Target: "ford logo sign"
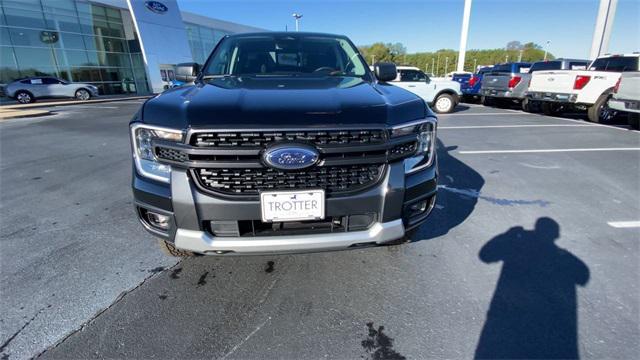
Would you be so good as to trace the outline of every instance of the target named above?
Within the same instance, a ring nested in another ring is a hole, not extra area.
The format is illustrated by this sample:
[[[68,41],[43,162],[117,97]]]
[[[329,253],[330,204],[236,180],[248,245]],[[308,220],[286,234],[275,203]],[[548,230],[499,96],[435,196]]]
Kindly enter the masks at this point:
[[[319,154],[317,150],[310,146],[295,144],[283,144],[271,147],[266,150],[263,155],[264,162],[269,166],[277,169],[290,170],[301,169],[309,167],[317,163],[319,159]]]
[[[162,3],[158,1],[145,1],[145,6],[151,11],[155,13],[162,14],[166,13],[168,11],[168,7]]]

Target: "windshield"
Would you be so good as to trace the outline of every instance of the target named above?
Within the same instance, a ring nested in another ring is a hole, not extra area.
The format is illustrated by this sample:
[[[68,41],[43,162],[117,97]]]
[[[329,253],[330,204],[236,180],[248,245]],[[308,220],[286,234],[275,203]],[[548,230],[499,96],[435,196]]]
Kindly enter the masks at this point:
[[[204,71],[204,76],[227,75],[260,75],[264,76],[293,75],[316,75],[323,76],[332,75],[362,77],[367,74],[366,66],[360,59],[357,49],[347,40],[343,38],[308,35],[308,36],[294,35],[261,35],[259,36],[244,36],[227,38],[218,46]]]

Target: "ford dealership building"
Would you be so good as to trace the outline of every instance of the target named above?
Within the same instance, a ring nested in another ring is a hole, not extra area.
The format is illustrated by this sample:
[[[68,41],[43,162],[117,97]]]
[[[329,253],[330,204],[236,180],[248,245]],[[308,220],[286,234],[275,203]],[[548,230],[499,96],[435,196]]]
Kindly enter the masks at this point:
[[[175,63],[196,61],[202,64],[217,42],[226,34],[263,30],[252,27],[210,18],[187,12],[180,11],[176,0],[147,1],[143,0],[0,0],[0,83],[5,84],[19,78],[50,75],[76,82],[86,82],[96,85],[102,94],[116,94],[162,92],[173,77]]]

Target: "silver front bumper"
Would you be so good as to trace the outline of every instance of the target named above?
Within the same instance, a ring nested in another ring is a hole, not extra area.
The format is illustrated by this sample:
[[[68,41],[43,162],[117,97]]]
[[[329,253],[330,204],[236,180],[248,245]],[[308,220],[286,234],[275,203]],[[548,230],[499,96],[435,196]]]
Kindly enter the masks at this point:
[[[302,235],[250,237],[216,237],[206,232],[182,229],[177,229],[175,240],[175,246],[181,249],[209,255],[224,254],[257,254],[336,250],[348,248],[352,246],[382,244],[401,238],[405,232],[402,219],[382,223],[376,223],[367,230],[361,231]]]

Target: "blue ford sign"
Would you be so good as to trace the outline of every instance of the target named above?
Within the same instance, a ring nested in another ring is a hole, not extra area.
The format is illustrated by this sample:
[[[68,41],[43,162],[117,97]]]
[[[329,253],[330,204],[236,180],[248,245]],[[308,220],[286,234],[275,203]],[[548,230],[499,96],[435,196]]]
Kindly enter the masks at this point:
[[[153,12],[160,14],[164,14],[168,11],[168,7],[162,3],[158,1],[145,1],[145,6],[150,10]]]
[[[286,170],[291,170],[307,168],[317,163],[319,159],[319,152],[314,148],[306,145],[290,144],[280,145],[269,148],[264,152],[263,159],[267,165],[274,168]]]

